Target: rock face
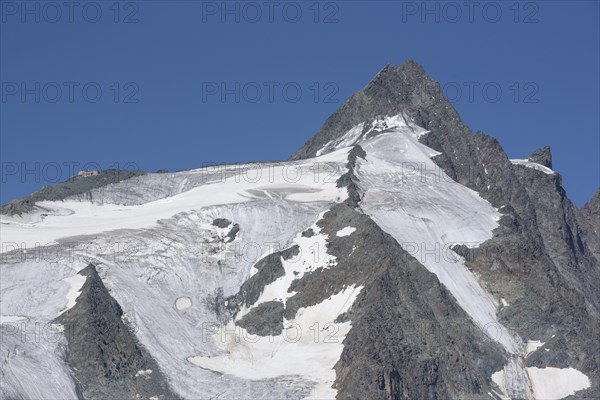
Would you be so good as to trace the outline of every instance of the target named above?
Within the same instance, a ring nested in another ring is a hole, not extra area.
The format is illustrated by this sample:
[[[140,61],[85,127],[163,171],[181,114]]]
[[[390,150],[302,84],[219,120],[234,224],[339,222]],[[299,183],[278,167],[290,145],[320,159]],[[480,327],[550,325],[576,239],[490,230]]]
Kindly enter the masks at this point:
[[[592,199],[584,205],[581,209],[577,210],[577,219],[582,229],[586,247],[590,249],[597,261],[600,261],[600,189],[598,189]]]
[[[322,129],[290,158],[297,159],[313,156],[346,133],[351,127],[363,121],[369,122],[379,115],[401,114],[430,132],[420,137],[422,143],[441,153],[431,159],[451,178],[476,191],[504,214],[493,238],[470,253],[467,259],[469,267],[479,275],[491,294],[508,302],[510,306],[502,309],[499,315],[505,324],[526,339],[548,341],[556,352],[538,352],[527,359],[528,365],[578,368],[593,379],[593,387],[581,393],[582,398],[597,395],[598,389],[600,291],[599,236],[599,193],[579,211],[567,197],[558,173],[551,174],[511,162],[497,140],[479,132],[473,135],[441,92],[438,85],[415,62],[408,62],[397,68],[387,66],[361,91],[353,95],[326,122]],[[552,159],[549,146],[532,152],[527,160],[552,169]],[[357,380],[347,380],[348,388],[339,390],[353,390]],[[347,339],[349,345],[354,337],[354,328]],[[389,374],[403,376],[393,367]],[[397,394],[389,398],[402,398]]]
[[[489,339],[473,323],[439,281],[366,215],[345,205],[335,207],[318,223],[331,239],[327,250],[339,260],[334,272],[327,270],[315,275],[309,275],[295,286],[295,290],[301,290],[298,302],[294,307],[315,301],[330,287],[334,288],[342,283],[357,282],[365,286],[352,308],[345,317],[352,321],[352,328],[345,340],[344,352],[336,365],[338,399],[467,398],[484,398],[490,389],[490,383],[487,377],[500,367],[503,361],[503,350]],[[358,227],[350,237],[337,237],[336,232],[346,226]]]
[[[345,167],[349,170],[339,178],[337,182],[337,187],[346,187],[349,195],[345,203],[353,207],[357,207],[361,197],[361,190],[357,184],[359,180],[356,176],[354,172],[356,165],[356,161],[358,157],[364,159],[367,155],[360,145],[355,145],[349,153],[348,156],[348,162]]]
[[[273,282],[284,275],[285,271],[281,262],[281,252],[277,252],[269,255],[259,261],[254,267],[259,271],[245,282],[242,286],[237,296],[231,301],[235,301],[239,306],[244,305],[248,306],[252,305],[257,301],[260,294],[263,290],[265,286]]]
[[[560,268],[563,275],[582,291],[588,303],[593,304],[595,316],[599,313],[600,299],[597,285],[588,281],[598,282],[598,259],[589,255],[582,243],[583,229],[589,237],[591,229],[581,228],[583,215],[594,215],[588,211],[579,212],[566,195],[562,186],[561,177],[557,174],[547,176],[535,170],[512,164],[497,140],[479,132],[473,136],[471,131],[461,120],[457,112],[443,94],[438,83],[432,80],[419,65],[411,60],[396,68],[388,65],[361,91],[351,96],[326,122],[319,132],[314,136],[297,152],[292,155],[293,160],[313,156],[329,142],[339,138],[355,125],[382,115],[393,115],[401,113],[430,132],[420,138],[422,143],[442,154],[432,158],[451,178],[477,191],[495,206],[515,210],[509,215],[520,220],[520,229],[530,235],[530,240],[536,241],[541,238],[554,264]],[[544,147],[531,154],[528,160],[552,168],[552,159],[549,147]],[[599,202],[596,197],[585,210],[592,209]],[[577,276],[576,269],[582,269],[587,279]]]
[[[56,322],[62,324],[68,344],[67,360],[77,380],[81,398],[88,399],[109,399],[140,398],[174,399],[178,397],[171,392],[157,364],[139,344],[131,327],[126,326],[122,319],[123,313],[121,307],[110,295],[97,272],[95,265],[91,264],[79,272],[87,278],[74,306],[59,317]]]
[[[280,335],[283,329],[284,306],[282,302],[274,301],[268,301],[260,304],[237,322],[237,325],[247,330],[248,333],[252,335],[267,336],[273,336]]]
[[[532,162],[534,162],[549,168],[552,169],[552,158],[551,151],[549,146],[545,146],[533,152],[527,159]]]
[[[410,60],[396,68],[390,65],[384,67],[363,90],[354,94],[333,114],[327,120],[319,132],[309,139],[302,148],[292,155],[290,159],[294,160],[312,157],[329,142],[341,136],[354,126],[362,122],[369,122],[379,116],[403,114],[417,125],[430,131],[424,138],[424,144],[442,153],[436,161],[451,178],[466,184],[473,171],[474,150],[472,144],[470,129],[463,123],[455,109],[445,97],[439,84],[428,76],[420,65]]]
[[[300,309],[319,304],[348,287],[357,286],[364,287],[350,311],[340,316],[337,322],[352,321],[352,328],[345,340],[343,353],[335,368],[337,375],[335,386],[338,390],[338,399],[467,398],[486,398],[491,386],[489,375],[503,367],[504,350],[477,328],[439,281],[370,218],[347,204],[340,204],[329,210],[317,224],[328,238],[327,253],[335,259],[335,266],[317,269],[293,281],[288,290],[292,295],[285,304],[275,301],[260,303],[236,323],[250,333],[266,336],[280,333],[285,319],[293,320]],[[282,258],[290,258],[299,252],[296,246],[270,255],[257,262],[258,272],[243,285],[240,293],[228,300],[244,299],[244,303],[237,302],[238,307],[253,305],[268,284],[283,276]],[[351,235],[339,237],[335,234],[346,226],[357,227]]]

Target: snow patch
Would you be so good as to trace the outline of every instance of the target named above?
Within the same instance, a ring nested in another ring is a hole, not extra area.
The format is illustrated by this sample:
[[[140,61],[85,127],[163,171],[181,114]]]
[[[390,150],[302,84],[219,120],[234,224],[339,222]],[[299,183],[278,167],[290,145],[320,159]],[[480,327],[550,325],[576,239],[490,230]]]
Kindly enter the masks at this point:
[[[358,142],[363,133],[364,123],[360,123],[349,130],[345,135],[338,139],[330,141],[324,145],[321,149],[316,152],[316,156],[321,156],[328,153],[332,152],[338,149],[341,149],[352,146]]]
[[[85,276],[78,274],[75,275],[62,280],[69,284],[69,289],[66,295],[67,303],[66,308],[59,313],[59,315],[62,314],[76,305],[76,300],[79,296],[82,288],[87,279]]]
[[[591,387],[591,382],[587,376],[574,368],[554,368],[550,367],[546,368],[529,367],[527,369],[534,395],[536,399],[550,400],[561,399],[574,394],[578,391]]]
[[[333,141],[328,141],[323,147],[317,151],[316,150],[316,154],[317,158],[319,156],[326,151],[332,142]]]
[[[502,400],[511,400],[507,393],[505,388],[504,385],[504,369],[494,373],[491,377],[492,381],[493,382],[497,385],[501,392],[501,393],[496,392],[498,391],[492,390],[494,394]]]
[[[189,308],[192,306],[192,302],[190,298],[188,297],[182,296],[184,297],[180,297],[176,300],[175,305],[178,310],[184,310]]]
[[[524,159],[510,159],[511,163],[515,165],[520,165],[537,170],[549,175],[554,175],[555,173],[553,170],[547,167],[537,163],[529,161],[530,160]]]
[[[544,345],[545,343],[538,340],[529,340],[526,345],[526,357],[528,356]]]
[[[522,376],[521,360],[513,357],[509,363],[500,371],[495,372],[491,377],[492,381],[499,387],[502,393],[501,399],[522,398],[544,400],[557,400],[575,394],[576,392],[591,387],[591,382],[587,376],[574,368],[552,368],[554,367],[543,368],[531,367],[525,368],[526,376]],[[529,382],[526,393],[522,392],[523,384]],[[534,346],[533,342],[537,345],[542,342],[530,341],[527,347]]]
[[[424,136],[430,133],[432,131],[426,130],[424,131],[422,131],[417,134],[417,138],[419,139]]]
[[[135,377],[144,377],[147,379],[149,379],[149,377],[152,373],[153,372],[151,369],[147,369],[145,370],[139,370],[135,375]]]
[[[354,227],[345,227],[337,232],[336,235],[338,237],[344,237],[348,236],[353,233],[357,229]]]

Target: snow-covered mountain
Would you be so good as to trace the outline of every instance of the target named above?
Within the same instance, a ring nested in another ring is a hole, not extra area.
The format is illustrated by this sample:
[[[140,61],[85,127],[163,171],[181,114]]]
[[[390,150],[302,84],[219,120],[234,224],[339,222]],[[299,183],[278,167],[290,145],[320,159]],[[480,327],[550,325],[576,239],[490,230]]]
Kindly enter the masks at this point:
[[[132,173],[118,177],[80,177],[2,207],[0,286],[2,398],[13,399],[546,399],[599,398],[600,236],[600,192],[579,210],[566,197],[559,174],[553,171],[549,148],[541,148],[525,160],[509,160],[495,138],[469,131],[434,81],[415,63],[410,61],[396,68],[387,65],[365,88],[348,99],[288,162],[221,165],[174,173]]]

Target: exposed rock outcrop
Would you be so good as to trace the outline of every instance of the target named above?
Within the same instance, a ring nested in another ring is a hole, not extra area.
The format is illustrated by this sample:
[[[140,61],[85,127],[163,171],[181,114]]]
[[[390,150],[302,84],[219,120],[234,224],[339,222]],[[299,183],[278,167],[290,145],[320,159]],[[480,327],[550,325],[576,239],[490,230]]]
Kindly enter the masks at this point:
[[[57,318],[56,322],[64,325],[64,333],[68,343],[67,361],[77,380],[79,390],[83,399],[114,399],[135,398],[148,399],[152,397],[160,399],[176,399],[177,397],[170,389],[157,364],[138,342],[132,327],[128,327],[122,319],[123,313],[121,307],[110,295],[103,283],[94,265],[90,264],[78,273],[86,278],[75,305]]]

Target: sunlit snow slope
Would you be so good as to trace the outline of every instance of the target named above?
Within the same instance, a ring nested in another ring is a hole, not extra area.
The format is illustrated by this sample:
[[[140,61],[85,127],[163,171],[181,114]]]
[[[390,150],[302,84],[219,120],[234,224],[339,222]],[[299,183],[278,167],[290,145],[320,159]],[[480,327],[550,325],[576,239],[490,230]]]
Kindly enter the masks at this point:
[[[478,327],[510,354],[507,367],[492,378],[498,389],[497,397],[525,396],[543,398],[554,394],[558,398],[589,386],[589,379],[577,371],[527,369],[522,365],[529,347],[496,318],[502,300],[493,298],[452,248],[456,245],[474,247],[491,238],[500,214],[475,192],[451,180],[430,159],[437,153],[417,140],[428,132],[399,115],[376,120],[368,129],[360,123],[337,141],[328,143],[314,159],[293,162],[214,167],[171,174],[148,174],[92,191],[91,196],[38,204],[44,208],[22,217],[2,217],[1,316],[3,335],[1,353],[4,396],[30,398],[76,398],[76,387],[71,369],[64,361],[66,343],[53,319],[74,305],[84,280],[77,272],[94,262],[106,287],[123,309],[123,317],[143,346],[157,362],[173,390],[183,398],[334,398],[335,364],[343,351],[343,340],[353,324],[350,320],[336,325],[335,340],[328,340],[327,325],[351,308],[362,287],[350,287],[316,305],[299,310],[295,318],[284,321],[285,333],[254,341],[232,321],[222,322],[214,307],[218,300],[233,295],[255,271],[252,266],[265,255],[297,244],[302,255],[292,263],[283,259],[284,275],[265,287],[256,304],[234,316],[237,321],[257,306],[273,300],[284,302],[289,298],[291,282],[317,268],[336,268],[335,257],[313,257],[315,252],[326,256],[328,239],[315,224],[330,207],[347,199],[348,191],[335,183],[347,171],[348,153],[358,143],[367,155],[357,159],[354,168],[362,198],[358,207],[439,279]],[[545,381],[575,381],[574,387],[552,391]],[[339,238],[350,237],[357,228],[347,226],[336,233]],[[30,333],[40,326],[40,333],[29,341]],[[142,371],[136,377],[143,380],[152,373]],[[312,227],[312,237],[301,234]],[[218,219],[229,222],[219,226]]]
[[[352,128],[335,143],[330,142],[318,153],[322,154],[350,145],[360,145],[366,153],[365,160],[358,158],[355,171],[359,186],[364,192],[359,206],[383,229],[392,235],[405,250],[416,258],[442,282],[477,325],[494,340],[501,344],[511,356],[508,365],[492,378],[502,393],[497,396],[509,398],[562,398],[590,386],[589,379],[578,370],[525,368],[524,359],[529,355],[528,346],[498,320],[497,315],[502,299],[494,299],[485,289],[475,274],[466,268],[463,258],[452,250],[455,245],[475,247],[492,237],[492,232],[501,214],[475,192],[452,180],[431,159],[437,152],[420,143],[418,139],[429,132],[410,122],[402,114],[375,120],[366,129],[364,123]],[[550,175],[553,171],[538,164],[526,164]],[[549,386],[550,375],[567,383]]]

